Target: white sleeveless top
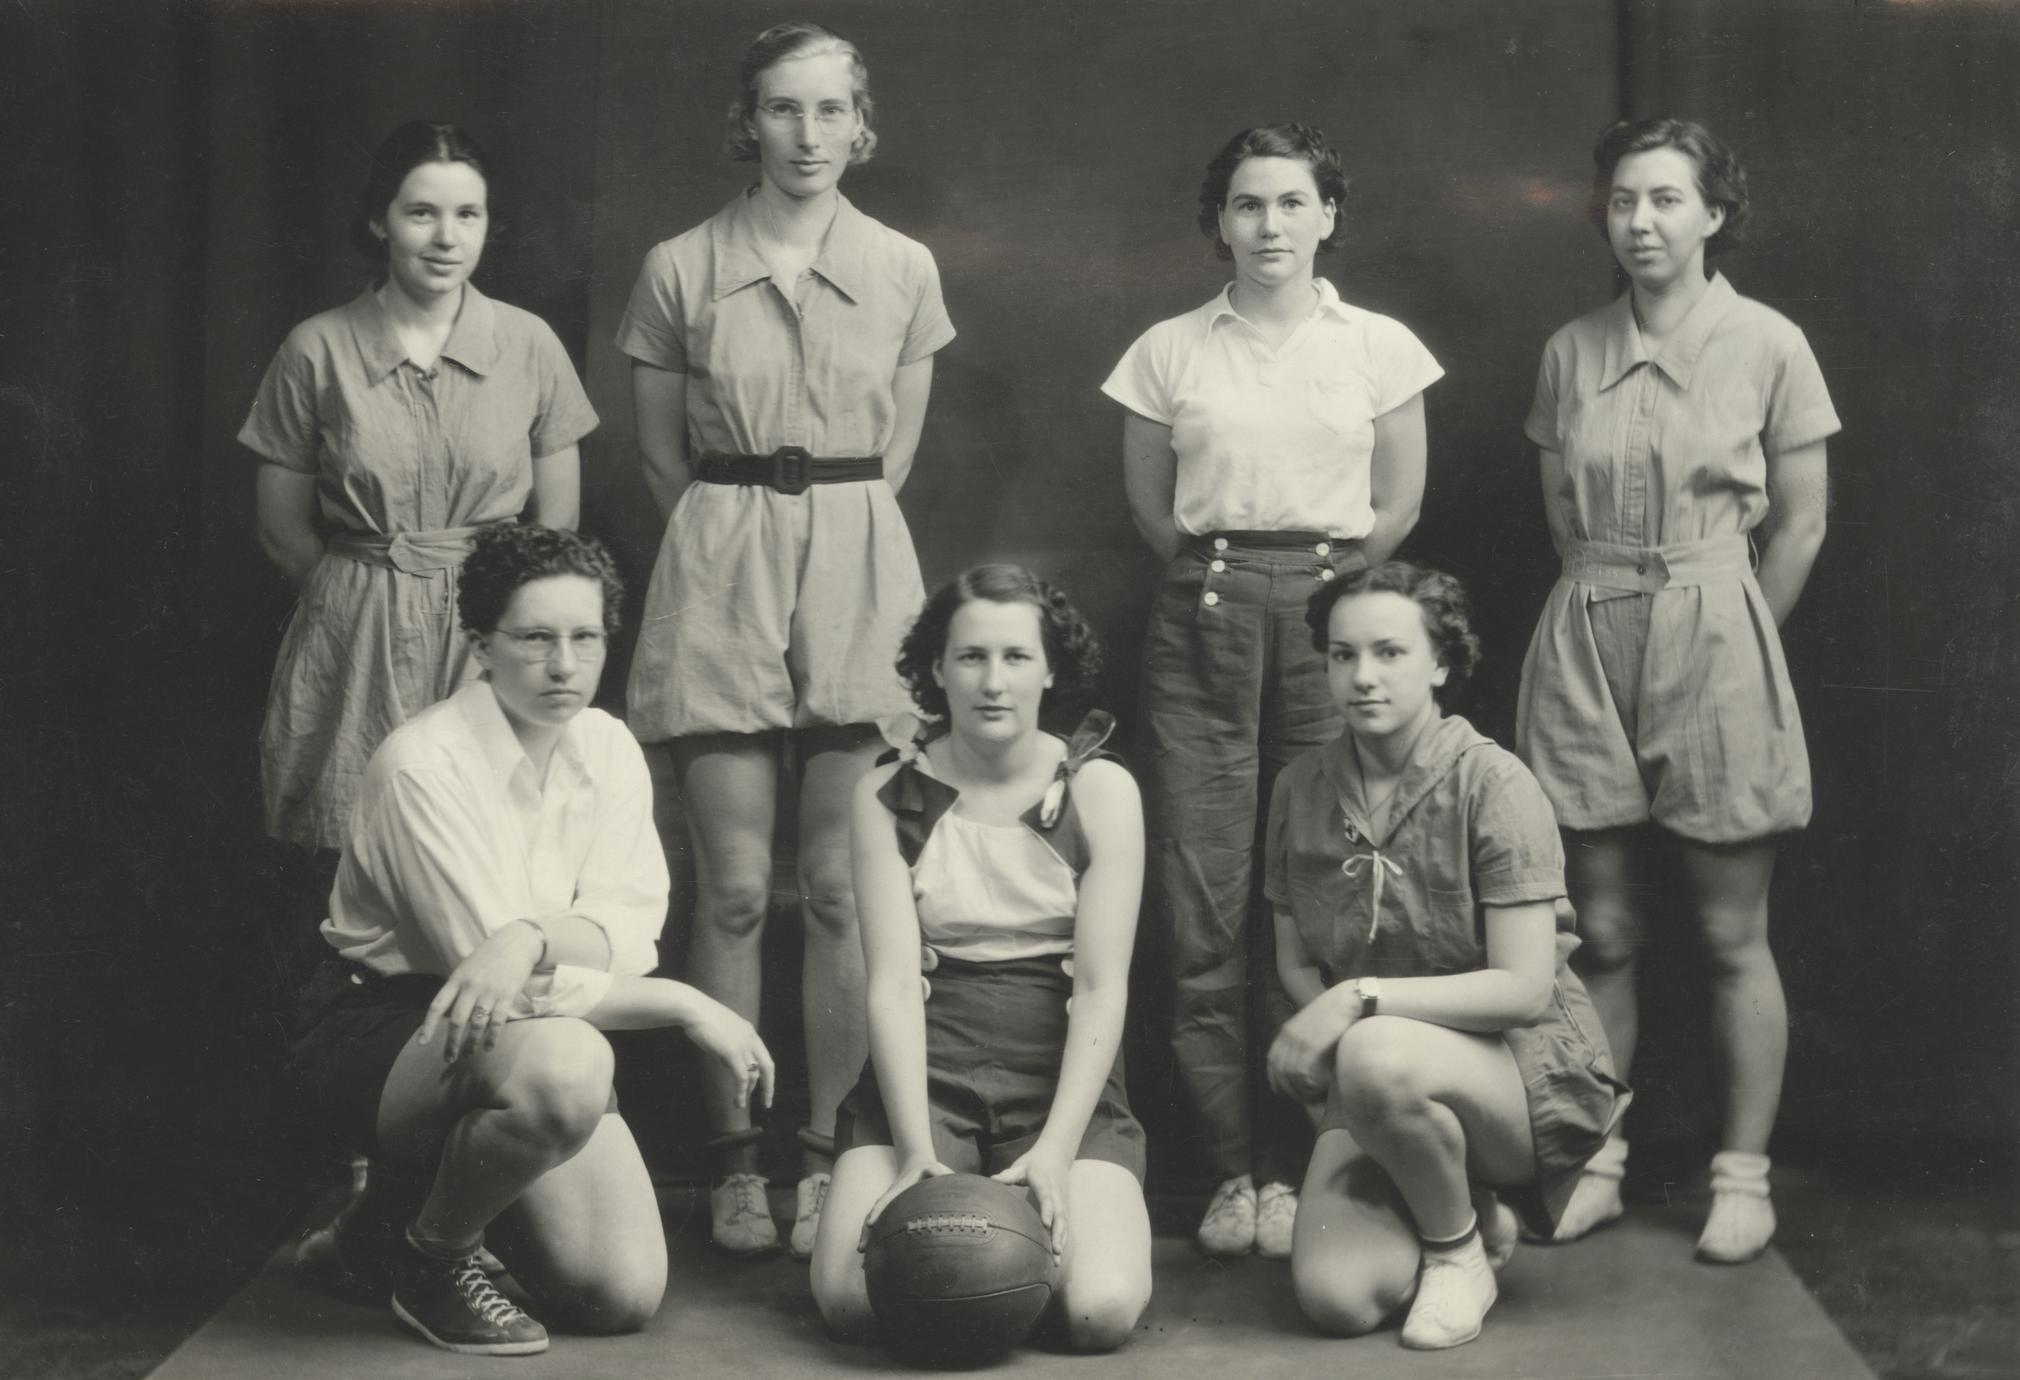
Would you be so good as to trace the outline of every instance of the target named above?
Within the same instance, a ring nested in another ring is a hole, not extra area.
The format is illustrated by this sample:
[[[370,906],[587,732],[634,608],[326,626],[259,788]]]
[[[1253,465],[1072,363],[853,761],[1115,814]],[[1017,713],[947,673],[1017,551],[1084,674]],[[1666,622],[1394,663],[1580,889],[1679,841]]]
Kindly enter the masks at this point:
[[[1024,824],[991,825],[961,817],[957,807],[940,816],[911,870],[916,908],[924,942],[942,956],[969,961],[987,962],[1072,953],[1078,877],[1043,838]],[[916,767],[930,774],[922,756]]]

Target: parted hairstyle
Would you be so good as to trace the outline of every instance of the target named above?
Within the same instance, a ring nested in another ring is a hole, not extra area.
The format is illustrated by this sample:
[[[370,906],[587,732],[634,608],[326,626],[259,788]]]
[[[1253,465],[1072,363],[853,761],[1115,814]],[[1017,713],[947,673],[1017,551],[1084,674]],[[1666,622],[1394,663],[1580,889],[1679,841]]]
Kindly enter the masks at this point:
[[[849,58],[855,107],[862,117],[862,130],[851,147],[849,162],[851,166],[869,161],[879,140],[874,127],[874,103],[870,92],[866,61],[854,44],[817,25],[803,22],[776,25],[759,34],[748,47],[739,68],[739,95],[728,108],[723,152],[736,161],[758,161],[759,147],[752,125],[755,120],[760,78],[765,71],[782,61],[833,54]]]
[[[1448,672],[1446,683],[1434,693],[1441,704],[1459,699],[1481,660],[1481,643],[1473,629],[1470,602],[1461,583],[1449,574],[1403,561],[1391,560],[1321,584],[1309,598],[1305,615],[1315,650],[1324,655],[1328,649],[1329,618],[1337,603],[1354,595],[1387,592],[1402,595],[1417,604],[1435,655]]]
[[[1096,684],[1102,663],[1098,640],[1090,624],[1061,591],[1021,566],[1002,563],[976,566],[942,585],[931,595],[902,641],[896,669],[919,707],[931,718],[945,720],[949,711],[947,696],[933,674],[946,650],[952,619],[962,606],[974,600],[1029,604],[1039,611],[1043,647],[1054,682],[1045,695],[1045,709],[1082,707]]]
[[[1238,166],[1250,158],[1278,157],[1304,161],[1310,169],[1321,202],[1331,202],[1336,210],[1333,231],[1316,246],[1320,253],[1330,252],[1345,241],[1344,207],[1349,183],[1334,149],[1317,127],[1299,121],[1251,127],[1235,135],[1209,162],[1199,195],[1198,225],[1214,245],[1217,259],[1232,260],[1232,251],[1221,237],[1218,222]]]
[[[452,123],[413,119],[394,130],[375,151],[350,227],[351,244],[362,256],[381,265],[388,259],[388,247],[383,237],[373,231],[372,223],[385,221],[389,207],[408,175],[417,167],[432,162],[460,162],[469,165],[485,180],[488,208],[491,179],[489,160],[466,130]],[[492,239],[496,239],[496,215],[492,214]]]
[[[620,628],[623,585],[611,552],[598,540],[575,532],[505,521],[481,529],[458,577],[458,608],[462,627],[477,634],[493,633],[517,589],[529,583],[552,576],[577,575],[597,582],[602,590],[604,633],[613,634]]]
[[[1616,122],[1603,132],[1593,150],[1594,176],[1587,214],[1603,240],[1608,240],[1607,211],[1616,165],[1626,156],[1671,147],[1688,156],[1695,166],[1697,190],[1707,205],[1724,208],[1724,222],[1704,246],[1707,260],[1743,242],[1751,211],[1746,174],[1733,151],[1706,127],[1696,122],[1666,116],[1644,120]]]

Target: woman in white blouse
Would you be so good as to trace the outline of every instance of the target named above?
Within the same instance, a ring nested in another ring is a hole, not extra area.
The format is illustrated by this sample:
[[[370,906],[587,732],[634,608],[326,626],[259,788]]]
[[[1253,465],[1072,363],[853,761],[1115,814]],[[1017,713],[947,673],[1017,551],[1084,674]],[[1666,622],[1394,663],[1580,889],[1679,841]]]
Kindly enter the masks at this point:
[[[1123,472],[1136,527],[1165,566],[1146,639],[1141,689],[1150,874],[1170,916],[1176,985],[1172,1049],[1198,1113],[1204,1157],[1219,1183],[1197,1234],[1208,1253],[1288,1256],[1304,1147],[1296,1108],[1269,1095],[1261,1060],[1290,1006],[1275,981],[1268,920],[1251,923],[1259,811],[1279,767],[1303,750],[1337,738],[1341,725],[1302,617],[1314,584],[1389,558],[1417,520],[1427,458],[1422,393],[1443,371],[1406,326],[1347,303],[1314,270],[1315,257],[1343,241],[1347,180],[1321,131],[1293,122],[1240,132],[1207,165],[1198,223],[1234,268],[1233,281],[1204,306],[1153,326],[1132,345],[1102,387],[1125,411]]]

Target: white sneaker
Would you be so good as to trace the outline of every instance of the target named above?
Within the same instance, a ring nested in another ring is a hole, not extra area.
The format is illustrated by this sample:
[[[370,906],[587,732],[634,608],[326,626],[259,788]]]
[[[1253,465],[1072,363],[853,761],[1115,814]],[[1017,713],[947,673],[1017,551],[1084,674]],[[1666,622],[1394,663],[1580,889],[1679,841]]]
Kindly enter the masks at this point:
[[[1479,1335],[1485,1315],[1498,1296],[1498,1286],[1479,1233],[1475,1231],[1461,1245],[1423,1250],[1416,1295],[1400,1334],[1404,1347],[1423,1350],[1445,1349],[1472,1341]]]
[[[1477,1216],[1481,1242],[1491,1268],[1497,1272],[1504,1268],[1514,1253],[1520,1234],[1520,1221],[1514,1210],[1500,1200],[1491,1188],[1473,1191],[1472,1203]]]
[[[1268,1259],[1287,1259],[1291,1256],[1298,1201],[1297,1191],[1288,1184],[1273,1182],[1262,1186],[1257,1196],[1254,1246],[1257,1254]]]
[[[1257,1226],[1257,1197],[1250,1175],[1243,1174],[1226,1180],[1216,1189],[1197,1231],[1197,1241],[1202,1251],[1213,1256],[1235,1256],[1248,1253],[1255,1246]]]
[[[1768,1156],[1743,1152],[1720,1152],[1711,1160],[1713,1203],[1695,1251],[1698,1259],[1711,1263],[1734,1264],[1749,1262],[1765,1252],[1777,1225],[1767,1177],[1770,1161]]]
[[[1610,1137],[1584,1167],[1551,1236],[1542,1238],[1524,1230],[1525,1239],[1562,1243],[1574,1241],[1621,1217],[1624,1211],[1621,1189],[1628,1149],[1625,1139]]]
[[[813,1253],[821,1216],[832,1181],[832,1174],[825,1172],[815,1172],[802,1178],[796,1188],[796,1215],[789,1239],[789,1252],[795,1260],[810,1260]]]
[[[766,1196],[767,1179],[754,1173],[733,1173],[726,1176],[711,1189],[710,1198],[713,1243],[735,1255],[755,1255],[778,1249],[779,1241]]]

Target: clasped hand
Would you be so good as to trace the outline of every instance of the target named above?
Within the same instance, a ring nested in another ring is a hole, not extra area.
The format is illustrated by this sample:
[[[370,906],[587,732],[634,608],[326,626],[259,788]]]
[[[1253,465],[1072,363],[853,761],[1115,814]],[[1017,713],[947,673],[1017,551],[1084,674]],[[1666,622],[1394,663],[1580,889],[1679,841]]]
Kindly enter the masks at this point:
[[[1336,1045],[1354,1020],[1323,996],[1301,1009],[1284,1024],[1272,1045],[1266,1062],[1270,1086],[1281,1094],[1307,1103],[1322,1100],[1330,1089]]]
[[[511,1007],[524,989],[545,947],[545,940],[534,926],[516,921],[499,928],[454,968],[428,1008],[417,1035],[417,1044],[428,1045],[438,1027],[445,1031],[444,1056],[446,1062],[495,1047],[498,1031],[513,1018]]]

